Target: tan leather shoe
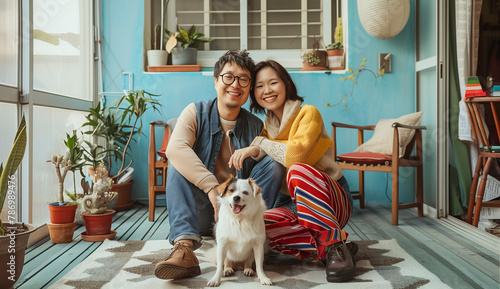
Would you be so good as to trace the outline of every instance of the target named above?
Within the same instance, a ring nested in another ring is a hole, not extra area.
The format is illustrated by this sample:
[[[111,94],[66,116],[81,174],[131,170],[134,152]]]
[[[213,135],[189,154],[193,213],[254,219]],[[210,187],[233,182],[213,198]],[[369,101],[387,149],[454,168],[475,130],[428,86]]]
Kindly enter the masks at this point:
[[[202,274],[199,266],[199,262],[193,251],[193,247],[184,243],[180,242],[176,242],[173,250],[169,256],[163,261],[156,264],[154,271],[156,277],[162,279],[178,279],[192,277]]]

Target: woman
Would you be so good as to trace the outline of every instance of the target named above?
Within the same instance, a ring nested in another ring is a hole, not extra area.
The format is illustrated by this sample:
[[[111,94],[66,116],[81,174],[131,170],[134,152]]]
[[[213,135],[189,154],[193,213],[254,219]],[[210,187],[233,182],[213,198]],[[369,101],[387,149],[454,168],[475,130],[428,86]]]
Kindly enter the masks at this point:
[[[302,106],[303,98],[297,95],[297,89],[287,71],[277,61],[269,60],[258,63],[252,75],[253,83],[250,108],[252,112],[263,113],[267,110],[264,129],[260,136],[255,139],[249,147],[235,151],[228,164],[239,170],[247,157],[254,157],[257,161],[267,155],[287,168],[286,187],[281,192],[290,196],[281,195],[273,208],[265,213],[266,233],[270,239],[270,246],[274,249],[286,254],[291,254],[300,258],[315,257],[326,263],[327,281],[332,282],[340,282],[352,279],[355,273],[354,255],[357,251],[357,245],[351,242],[346,244],[347,233],[343,229],[349,220],[352,210],[352,199],[347,181],[343,176],[342,171],[333,158],[332,142],[326,131],[320,112],[314,106],[306,105]],[[288,204],[282,200],[287,198],[291,201]]]

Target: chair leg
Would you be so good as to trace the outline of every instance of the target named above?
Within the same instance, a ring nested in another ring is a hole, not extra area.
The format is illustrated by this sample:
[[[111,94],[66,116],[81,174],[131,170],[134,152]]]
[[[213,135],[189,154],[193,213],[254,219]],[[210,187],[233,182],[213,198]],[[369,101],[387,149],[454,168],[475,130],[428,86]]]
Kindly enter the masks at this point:
[[[155,205],[156,197],[154,189],[156,185],[156,169],[153,170],[155,171],[149,173],[148,188],[149,209],[149,221],[154,221],[155,216]]]
[[[423,217],[423,166],[421,165],[416,168],[417,177],[416,182],[417,182],[416,187],[416,200],[418,205],[417,210],[418,208],[418,215],[419,217]]]
[[[399,186],[399,171],[398,167],[394,167],[392,173],[392,225],[398,226],[398,214],[399,194],[398,188]]]
[[[360,208],[365,208],[364,188],[364,171],[359,171],[359,202]]]
[[[483,157],[479,156],[476,165],[472,182],[470,190],[469,202],[468,206],[467,221],[470,224],[472,224],[472,219],[475,202],[476,195],[479,176],[482,168],[482,158]]]
[[[474,210],[474,216],[473,220],[472,225],[476,227],[478,226],[480,211],[481,211],[482,203],[483,198],[486,185],[487,178],[491,165],[493,158],[489,157],[488,158],[485,165],[485,166],[483,170],[481,182],[477,193],[475,209]]]

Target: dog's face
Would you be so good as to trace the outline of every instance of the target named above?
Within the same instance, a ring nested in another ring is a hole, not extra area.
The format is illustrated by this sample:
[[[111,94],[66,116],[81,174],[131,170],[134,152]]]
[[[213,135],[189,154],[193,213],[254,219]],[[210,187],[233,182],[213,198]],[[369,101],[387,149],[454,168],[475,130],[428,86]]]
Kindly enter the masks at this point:
[[[255,212],[255,208],[259,207],[261,200],[261,189],[253,179],[238,179],[231,176],[228,180],[218,186],[219,194],[221,201],[221,206],[224,205],[229,206],[234,215],[240,214],[247,214],[247,212]]]

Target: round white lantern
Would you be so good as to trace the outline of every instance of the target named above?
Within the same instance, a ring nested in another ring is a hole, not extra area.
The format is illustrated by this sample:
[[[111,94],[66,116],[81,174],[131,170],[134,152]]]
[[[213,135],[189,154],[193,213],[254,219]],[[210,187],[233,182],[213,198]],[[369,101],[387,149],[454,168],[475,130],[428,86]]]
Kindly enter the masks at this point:
[[[358,9],[358,13],[362,25],[369,34],[380,39],[388,39],[397,35],[405,26],[408,20],[410,11],[410,0],[357,0]]]

